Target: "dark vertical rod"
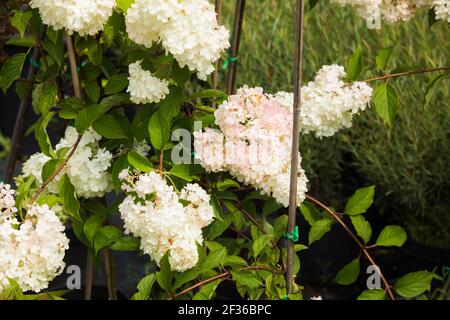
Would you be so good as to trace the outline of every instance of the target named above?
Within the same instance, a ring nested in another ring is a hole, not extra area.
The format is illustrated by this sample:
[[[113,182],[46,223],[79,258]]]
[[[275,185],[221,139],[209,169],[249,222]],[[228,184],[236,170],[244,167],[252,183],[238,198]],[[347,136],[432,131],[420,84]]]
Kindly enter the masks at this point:
[[[303,61],[302,57],[303,51],[303,32],[304,4],[303,0],[297,0],[296,17],[295,27],[296,33],[295,67],[294,74],[294,99],[293,122],[293,130],[292,149],[291,164],[290,187],[288,226],[287,232],[291,235],[294,231],[296,222],[297,200],[298,163],[300,126],[301,98],[301,83],[303,67]],[[287,239],[287,259],[286,274],[287,290],[288,294],[292,293],[294,281],[293,269],[294,243]]]
[[[4,179],[6,183],[11,183],[13,175],[15,170],[17,158],[22,144],[25,133],[25,126],[28,109],[31,102],[32,92],[32,85],[31,83],[29,88],[25,97],[21,100],[18,112],[15,123],[11,144],[11,149],[8,155],[6,164],[5,169]],[[27,77],[27,80],[32,81],[37,73],[37,69],[32,65],[30,64]],[[38,61],[41,55],[39,48],[36,46],[33,51],[32,58],[34,61]]]
[[[218,81],[219,61],[219,59],[215,64],[215,68],[214,72],[212,76],[212,85],[213,89],[217,89]],[[217,21],[220,26],[221,23],[222,5],[222,1],[220,0],[216,0],[215,3],[215,9],[217,16]]]
[[[232,37],[230,53],[230,57],[237,57],[239,53],[239,49],[240,41],[242,26],[244,15],[246,0],[237,0],[234,18],[234,23]],[[227,80],[227,94],[229,95],[233,94],[236,76],[237,61],[230,61],[229,66]]]

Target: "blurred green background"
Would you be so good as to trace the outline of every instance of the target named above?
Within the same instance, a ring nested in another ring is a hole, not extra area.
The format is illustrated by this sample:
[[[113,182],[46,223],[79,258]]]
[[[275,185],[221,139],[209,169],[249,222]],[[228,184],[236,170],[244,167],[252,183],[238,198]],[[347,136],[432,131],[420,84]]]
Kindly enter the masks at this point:
[[[448,247],[450,242],[450,131],[449,80],[444,80],[428,106],[423,105],[427,86],[439,73],[429,73],[389,80],[396,89],[401,99],[397,117],[392,127],[386,127],[373,110],[369,110],[356,117],[352,129],[343,131],[330,138],[317,139],[310,135],[301,136],[301,150],[304,167],[310,180],[310,193],[339,208],[349,195],[358,187],[376,184],[376,209],[372,214],[372,218],[404,225],[414,239],[432,245]],[[427,10],[419,10],[411,21],[393,25],[383,24],[382,30],[369,30],[364,20],[355,15],[351,7],[341,7],[326,1],[320,1],[311,11],[306,3],[304,58],[304,81],[313,80],[315,73],[322,65],[336,63],[345,66],[348,58],[357,47],[362,47],[364,54],[364,70],[360,80],[375,76],[375,58],[377,50],[390,46],[396,46],[388,66],[392,70],[398,68],[415,69],[421,67],[449,66],[449,25],[441,21],[429,28]],[[237,85],[262,86],[267,92],[292,91],[293,86],[294,28],[295,1],[254,0],[247,1],[239,59]],[[223,21],[231,30],[235,1],[223,1]],[[224,74],[222,70],[218,85],[224,89]]]

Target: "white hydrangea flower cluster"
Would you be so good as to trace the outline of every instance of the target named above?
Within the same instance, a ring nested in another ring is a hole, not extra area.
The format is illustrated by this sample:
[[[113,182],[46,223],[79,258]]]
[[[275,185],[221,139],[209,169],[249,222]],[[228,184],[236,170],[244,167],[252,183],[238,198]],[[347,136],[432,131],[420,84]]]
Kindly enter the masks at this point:
[[[220,57],[221,53],[229,47],[229,31],[223,26],[218,25],[216,13],[213,5],[206,0],[136,0],[126,14],[126,24],[128,36],[135,42],[150,48],[156,42],[160,41],[165,49],[173,55],[181,67],[188,66],[191,71],[196,70],[200,79],[205,80],[214,70],[214,64]]]
[[[142,61],[138,61],[129,65],[129,71],[130,75],[128,79],[129,81],[129,85],[127,90],[130,94],[130,98],[133,103],[140,104],[153,103],[157,103],[164,99],[169,92],[169,82],[164,79],[162,80],[152,75],[151,71],[144,70],[141,66]]]
[[[334,65],[327,65],[322,67],[315,77],[315,80],[302,87],[301,114],[301,133],[306,134],[312,132],[318,137],[326,137],[331,136],[342,129],[351,127],[353,116],[364,109],[369,105],[372,94],[372,88],[364,82],[354,82],[351,84],[346,84],[343,80],[346,76],[345,70],[342,66]],[[279,92],[275,96],[282,105],[292,110],[294,98],[293,93]]]
[[[292,111],[282,106],[276,98],[263,92],[263,88],[253,88],[243,87],[237,91],[237,94],[229,97],[228,101],[219,106],[215,113],[216,122],[221,131],[206,128],[204,132],[194,132],[195,157],[207,171],[227,171],[246,185],[250,184],[265,194],[271,195],[281,204],[287,207],[289,202],[289,189],[292,139]],[[301,157],[299,154],[297,203],[303,202],[307,188],[307,179],[301,165]]]
[[[41,206],[35,205],[30,207],[24,220],[20,222],[15,216],[16,210],[12,191],[7,184],[1,187],[3,198],[8,200],[0,202],[0,242],[0,293],[9,286],[9,279],[15,280],[23,291],[33,290],[31,291],[38,292],[48,287],[48,283],[63,271],[65,264],[63,260],[65,253],[69,246],[69,241],[64,232],[64,226],[52,210],[46,205]]]
[[[445,21],[450,22],[450,0],[333,0],[331,1],[343,5],[350,5],[356,10],[357,14],[367,21],[369,28],[379,28],[381,20],[383,20],[389,23],[395,23],[401,21],[408,21],[414,16],[416,9],[423,6],[427,6],[434,9],[437,18]]]
[[[78,197],[88,198],[95,197],[101,197],[113,189],[111,174],[107,171],[111,164],[112,158],[112,154],[107,150],[99,147],[99,141],[103,138],[90,127],[83,135],[81,140],[75,152],[59,175],[49,184],[47,190],[51,193],[58,193],[58,184],[61,176],[67,174],[76,191]],[[41,172],[43,167],[51,158],[42,153],[38,153],[31,156],[24,164],[22,170],[24,176],[34,176],[37,182],[43,184]],[[65,135],[55,147],[55,151],[65,148],[71,148],[75,143],[78,137],[78,133],[74,127],[68,126],[65,132]]]
[[[0,219],[3,217],[7,217],[17,212],[17,208],[15,206],[15,200],[14,198],[15,190],[11,188],[12,187],[8,184],[4,184],[3,182],[0,182]]]
[[[430,1],[429,2],[429,6],[434,8],[436,19],[438,19],[449,22],[450,24],[450,0],[432,0]]]
[[[39,9],[40,14],[43,22],[57,30],[65,28],[69,33],[78,32],[81,36],[90,35],[92,36],[101,31],[111,15],[116,4],[116,0],[30,0],[30,6],[35,9]]]
[[[198,260],[197,243],[203,244],[202,229],[211,223],[214,217],[213,209],[210,203],[210,196],[198,184],[188,184],[179,194],[161,178],[159,174],[153,172],[142,174],[125,169],[118,176],[123,182],[122,188],[128,195],[119,206],[119,210],[124,221],[125,232],[141,238],[141,249],[159,264],[162,257],[169,249],[169,262],[172,270],[182,272],[194,267]]]

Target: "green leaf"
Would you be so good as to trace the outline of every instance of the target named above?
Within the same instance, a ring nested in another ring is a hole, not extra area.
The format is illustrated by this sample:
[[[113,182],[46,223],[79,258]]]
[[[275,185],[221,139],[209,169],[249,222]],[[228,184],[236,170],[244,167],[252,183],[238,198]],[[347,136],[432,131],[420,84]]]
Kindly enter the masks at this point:
[[[175,290],[179,288],[184,284],[195,279],[196,278],[200,275],[201,271],[198,267],[194,267],[194,268],[188,270],[179,275],[177,275],[175,282],[175,283],[172,289]]]
[[[211,89],[207,89],[200,91],[191,95],[190,98],[190,100],[192,100],[200,98],[227,98],[227,94],[224,92],[219,90]]]
[[[55,43],[50,39],[46,39],[43,44],[44,50],[48,52],[50,56],[54,59],[58,66],[62,66],[64,62],[64,43],[63,39],[61,39]]]
[[[256,259],[257,258],[261,251],[266,247],[267,247],[273,237],[273,235],[271,234],[263,234],[256,239],[253,244],[253,255]]]
[[[171,85],[169,88],[169,93],[164,100],[159,103],[159,111],[162,116],[169,122],[176,116],[178,115],[181,109],[184,99],[183,90],[179,87]]]
[[[91,81],[83,80],[82,83],[84,90],[86,93],[91,103],[95,104],[98,103],[98,102],[100,98],[100,88],[96,81]]]
[[[57,86],[53,83],[41,83],[34,88],[32,95],[32,102],[33,108],[36,113],[46,114],[54,107],[56,99],[58,92]]]
[[[127,11],[135,1],[136,0],[117,0],[117,7],[123,11],[123,12],[127,12]]]
[[[97,233],[94,240],[94,247],[96,255],[101,249],[102,249],[107,247],[111,245],[115,242],[122,236],[121,230],[114,226],[106,226],[101,228],[100,228]]]
[[[120,238],[111,246],[112,251],[113,250],[120,251],[136,251],[140,249],[140,239],[136,238],[132,236],[124,236]]]
[[[300,210],[303,215],[305,219],[311,226],[321,218],[321,215],[319,210],[312,204],[308,202],[303,202],[300,206]]]
[[[128,76],[125,74],[116,74],[118,75],[113,75],[108,81],[106,85],[104,90],[106,95],[116,94],[124,90],[128,85]]]
[[[273,234],[274,232],[274,241],[277,242],[282,236],[287,229],[288,217],[287,215],[282,215],[280,216],[274,220],[274,224],[273,225],[274,229]]]
[[[92,105],[87,107],[80,111],[78,115],[75,120],[75,126],[77,130],[77,132],[81,134],[85,132],[103,113],[107,111],[108,108],[104,105],[103,104],[100,104],[96,105]]]
[[[370,224],[362,215],[358,215],[356,216],[350,216],[351,221],[357,233],[364,241],[366,243],[370,240],[372,233],[372,229]]]
[[[70,181],[68,176],[65,173],[60,179],[58,185],[58,189],[64,209],[73,219],[80,221],[82,220],[79,212],[80,206],[76,196],[75,188]]]
[[[129,157],[125,154],[123,155],[122,155],[115,161],[113,166],[111,176],[112,174],[112,180],[116,193],[119,193],[121,189],[121,185],[122,183],[118,176],[121,171],[128,168],[129,166],[128,160],[127,157]]]
[[[372,205],[374,197],[375,186],[368,186],[370,187],[361,188],[356,191],[348,200],[345,208],[345,213],[349,215],[357,215],[366,212],[368,208]]]
[[[430,8],[428,11],[428,25],[430,29],[437,21],[438,21],[436,17],[435,9],[434,8]]]
[[[376,57],[376,66],[378,70],[384,70],[393,52],[394,47],[386,47],[388,48],[384,48],[378,51]]]
[[[257,288],[261,286],[261,282],[255,274],[249,271],[243,270],[237,271],[233,271],[232,269],[231,273],[232,275],[232,279],[238,284],[248,288]]]
[[[425,271],[419,271],[415,272],[409,273],[402,277],[396,282],[394,287],[396,292],[403,297],[408,298],[412,298],[417,296],[430,289],[431,285],[431,281],[432,281],[434,277],[433,273]]]
[[[156,275],[153,273],[146,276],[140,280],[137,286],[138,292],[134,294],[131,298],[131,300],[148,300],[150,297],[152,287],[156,279]]]
[[[162,116],[160,112],[155,112],[151,118],[149,122],[148,131],[149,129],[150,139],[152,144],[155,149],[159,150],[163,150],[166,144],[170,138],[170,127],[169,123],[164,116]]]
[[[324,218],[324,219],[319,220],[313,224],[311,228],[308,236],[309,238],[309,245],[318,240],[325,234],[330,230],[333,223],[333,220]]]
[[[150,161],[146,158],[142,156],[135,151],[132,151],[128,153],[128,163],[130,164],[136,169],[143,172],[149,172],[153,170],[152,165]]]
[[[384,83],[378,86],[375,90],[374,95],[374,103],[376,111],[386,124],[392,125],[396,115],[398,106],[398,96],[394,88],[388,84]]]
[[[378,246],[394,246],[401,247],[407,239],[407,236],[405,231],[402,227],[394,225],[390,226],[386,226],[381,232],[377,239],[376,244]]]
[[[20,10],[14,10],[14,15],[10,20],[11,25],[17,29],[22,37],[23,37],[26,29],[28,25],[28,23],[32,16],[32,12],[28,11],[24,12]]]
[[[449,73],[445,73],[437,76],[427,85],[426,93],[425,95],[424,108],[426,108],[429,104],[433,96],[441,87],[439,86],[441,82],[445,79],[446,79],[450,78],[450,74]]]
[[[180,87],[183,87],[190,77],[190,71],[188,67],[186,65],[184,68],[180,68],[179,64],[176,61],[172,66],[172,77],[175,81]]]
[[[231,179],[225,179],[225,180],[217,182],[216,186],[219,191],[223,191],[227,190],[231,188],[238,188],[240,187],[239,183]]]
[[[358,257],[342,268],[338,273],[335,279],[335,282],[341,285],[348,285],[354,283],[357,279],[359,275],[360,271],[360,261],[359,257]]]
[[[248,264],[246,260],[239,256],[233,255],[227,255],[224,260],[223,264],[226,266],[236,266],[243,267],[248,266]]]
[[[62,163],[62,161],[58,159],[51,159],[45,163],[42,169],[41,175],[42,179],[42,181],[47,181],[47,180],[56,170]]]
[[[212,281],[201,287],[201,289],[194,295],[193,300],[210,300],[212,297],[218,286],[223,280],[224,279],[217,279],[219,280]]]
[[[87,239],[91,244],[92,248],[94,245],[94,240],[99,229],[100,229],[105,217],[98,215],[91,215],[86,221],[83,226],[83,230],[85,235]]]
[[[361,73],[362,72],[363,64],[363,59],[362,52],[361,48],[357,48],[351,56],[348,61],[348,67],[347,65],[348,73],[348,80],[352,81],[356,81]]]
[[[122,128],[119,122],[111,115],[102,115],[94,122],[92,126],[94,130],[102,136],[108,139],[128,139]]]
[[[167,251],[163,257],[160,262],[160,269],[156,274],[157,281],[161,288],[166,290],[170,290],[172,286],[173,276],[169,262],[169,252]]]
[[[358,296],[357,300],[385,300],[386,298],[386,294],[383,289],[369,289],[364,291]]]
[[[25,53],[20,53],[13,56],[5,63],[3,65],[0,71],[0,86],[5,94],[7,90],[12,84],[16,79],[20,78],[26,55]]]
[[[173,166],[171,170],[170,169],[169,174],[182,179],[188,182],[190,182],[194,179],[193,178],[190,174],[190,166],[186,164],[179,164],[174,166]]]
[[[201,266],[201,270],[205,271],[213,269],[222,265],[224,260],[227,253],[226,248],[223,247],[223,248],[210,252],[206,258],[202,263]]]
[[[264,216],[266,216],[272,213],[281,208],[282,208],[282,204],[281,206],[274,198],[271,198],[264,202],[264,203],[262,212]]]
[[[24,36],[26,37],[14,37],[10,39],[6,42],[6,45],[16,46],[21,47],[30,48],[35,46],[36,44],[35,40],[33,37],[29,36]]]

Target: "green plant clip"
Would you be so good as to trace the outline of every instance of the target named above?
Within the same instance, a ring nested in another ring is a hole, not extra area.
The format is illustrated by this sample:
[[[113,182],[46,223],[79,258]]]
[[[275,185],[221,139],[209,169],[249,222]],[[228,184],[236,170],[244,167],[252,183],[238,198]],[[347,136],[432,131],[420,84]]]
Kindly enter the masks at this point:
[[[77,70],[78,74],[80,72],[82,68],[84,68],[87,64],[88,66],[89,61],[85,60],[81,62],[80,66],[78,66],[76,70]]]
[[[35,61],[31,56],[29,59],[30,64],[35,68],[38,69],[40,69],[41,65],[42,64],[38,61]]]
[[[287,294],[281,299],[284,300],[289,300],[289,295]]]
[[[231,51],[229,48],[228,53],[228,55],[224,62],[223,66],[222,64],[222,69],[225,70],[227,70],[230,63],[232,62],[236,62],[238,60],[238,56],[232,57],[231,55]]]
[[[295,226],[295,228],[291,235],[289,232],[285,232],[283,235],[283,237],[286,239],[288,239],[295,243],[296,242],[299,240],[299,231],[298,226]]]

